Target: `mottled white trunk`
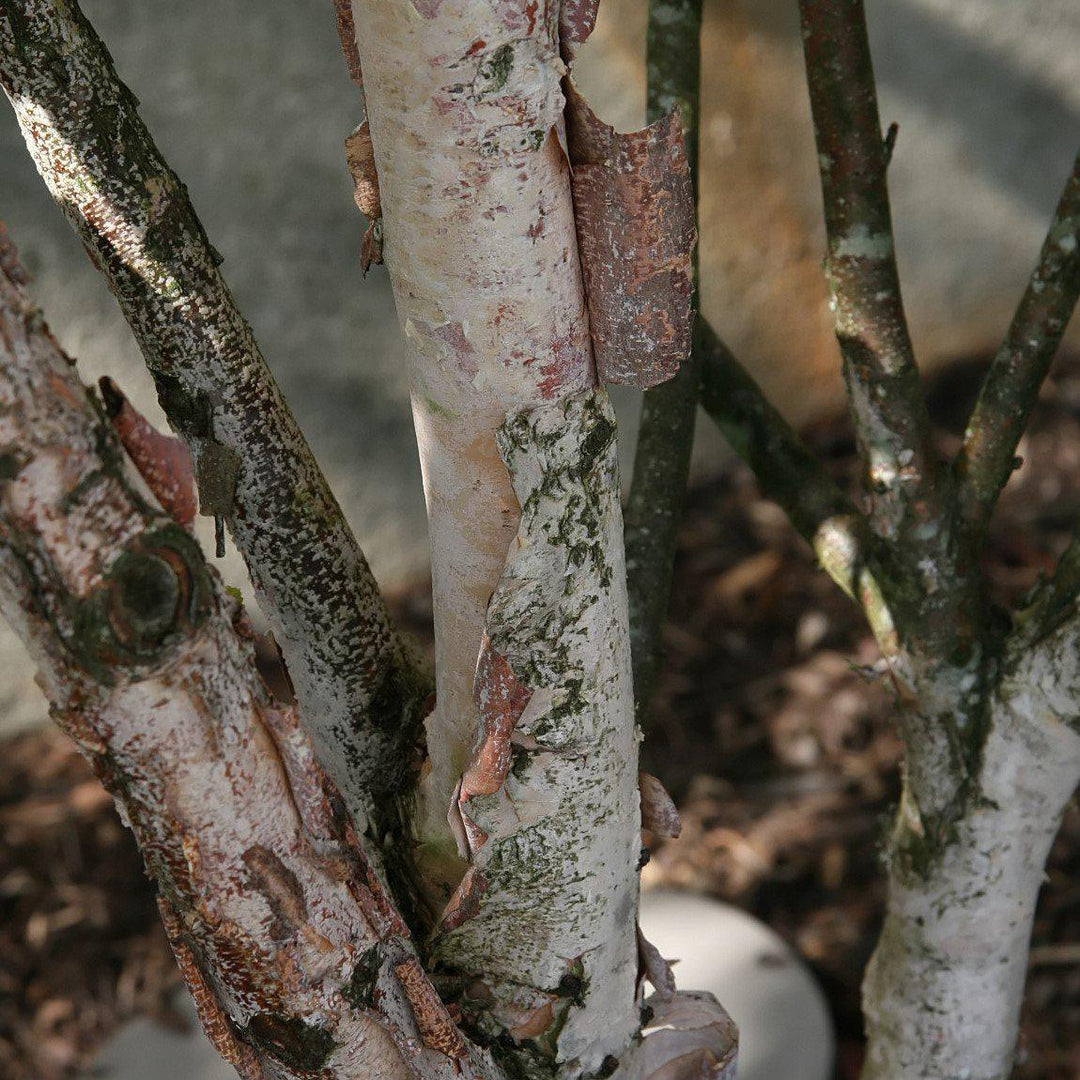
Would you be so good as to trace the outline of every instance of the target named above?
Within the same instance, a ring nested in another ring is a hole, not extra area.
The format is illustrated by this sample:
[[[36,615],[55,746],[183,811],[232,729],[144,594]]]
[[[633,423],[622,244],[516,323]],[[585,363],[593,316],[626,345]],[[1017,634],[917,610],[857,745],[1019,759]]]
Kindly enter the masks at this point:
[[[453,853],[444,818],[455,784],[467,764],[478,725],[471,684],[487,606],[518,525],[519,508],[494,438],[508,411],[575,394],[593,384],[591,352],[579,266],[567,163],[554,132],[562,123],[561,63],[557,37],[557,5],[529,5],[456,0],[354,0],[353,7],[382,200],[384,258],[393,280],[399,320],[411,352],[414,413],[431,529],[438,690],[436,710],[428,721],[431,773],[424,786],[427,803],[425,838]]]
[[[352,0],[381,197],[384,257],[392,279],[403,333],[411,348],[414,410],[431,529],[437,658],[437,704],[427,723],[429,766],[421,791],[421,863],[439,903],[451,899],[434,944],[464,1013],[477,1029],[576,1075],[614,1066],[637,1030],[635,922],[639,844],[634,725],[618,481],[610,407],[595,383],[563,128],[558,4],[480,0]]]
[[[511,413],[497,437],[522,508],[521,525],[487,612],[488,653],[508,662],[507,681],[517,690],[504,737],[492,717],[492,698],[505,699],[502,682],[483,665],[476,671],[476,698],[487,723],[456,800],[462,828],[462,852],[472,864],[466,886],[475,894],[475,913],[437,938],[434,957],[467,980],[462,1008],[480,996],[485,1003],[475,1022],[494,1038],[506,1030],[517,1042],[536,1041],[541,1055],[560,1062],[568,1075],[594,1071],[623,1055],[640,1022],[635,1006],[637,875],[640,835],[636,729],[634,725],[614,416],[605,394],[598,390],[556,404]]]
[[[977,782],[941,853],[921,868],[893,857],[886,924],[864,983],[864,1007],[870,1042],[863,1080],[1006,1080],[1013,1067],[1033,916],[1048,853],[1064,810],[1080,779],[1080,627],[1073,621],[1030,650],[1006,658],[1006,671],[989,705],[988,729]]]

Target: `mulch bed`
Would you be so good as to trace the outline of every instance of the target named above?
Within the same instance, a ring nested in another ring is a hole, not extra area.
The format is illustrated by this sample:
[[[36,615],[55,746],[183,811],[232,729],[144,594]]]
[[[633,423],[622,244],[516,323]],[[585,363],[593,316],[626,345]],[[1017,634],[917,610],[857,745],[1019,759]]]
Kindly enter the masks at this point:
[[[840,1042],[837,1080],[856,1078],[862,1055],[857,987],[872,947],[885,899],[878,852],[898,790],[899,745],[877,651],[857,610],[834,587],[774,506],[762,499],[746,470],[734,463],[719,480],[691,494],[681,541],[665,669],[645,750],[646,768],[663,777],[683,810],[682,839],[659,848],[642,874],[647,881],[702,890],[743,906],[775,927],[804,956],[824,985],[836,1019]],[[157,921],[152,893],[130,838],[87,768],[59,735],[49,729],[9,741],[0,756],[0,1080],[61,1080],[73,1076],[103,1038],[127,1017],[147,1012],[175,1024],[166,999],[179,982]],[[1006,492],[987,557],[988,580],[996,599],[1014,601],[1052,566],[1080,512],[1080,363],[1064,363],[1049,386],[1020,452],[1026,463]],[[1054,849],[1037,918],[1018,1076],[1022,1080],[1073,1080],[1080,1075],[1080,808],[1072,806]],[[952,449],[975,387],[979,364],[954,367],[930,389],[944,450]],[[840,479],[850,479],[855,469],[853,444],[842,420],[811,431],[810,439]],[[430,598],[426,584],[394,598],[398,617],[427,646],[430,642]]]

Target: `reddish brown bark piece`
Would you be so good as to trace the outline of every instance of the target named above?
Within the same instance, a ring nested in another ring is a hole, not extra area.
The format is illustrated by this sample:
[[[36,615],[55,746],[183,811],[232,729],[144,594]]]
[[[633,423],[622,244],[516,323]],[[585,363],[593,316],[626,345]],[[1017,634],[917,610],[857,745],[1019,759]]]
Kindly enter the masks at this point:
[[[463,1038],[445,1006],[435,991],[418,961],[411,958],[395,966],[395,972],[411,1005],[424,1046],[456,1061],[463,1061],[467,1054],[467,1048]]]
[[[359,54],[353,17],[351,0],[334,0],[340,42],[347,64],[350,76],[356,85],[362,87],[363,83]]]
[[[559,24],[561,49],[564,60],[571,59],[577,47],[589,37],[595,26],[599,4],[599,0],[562,0]]]
[[[509,771],[512,756],[511,736],[532,694],[517,678],[506,659],[493,648],[490,639],[484,634],[476,668],[473,693],[481,719],[481,735],[458,789],[457,800],[469,855],[474,854],[487,839],[487,835],[472,822],[466,812],[467,801],[475,795],[493,795],[501,789]]]
[[[442,913],[438,925],[439,932],[448,932],[460,926],[478,914],[481,898],[487,889],[488,881],[475,867],[470,867]]]
[[[673,378],[690,349],[692,329],[692,295],[691,256],[697,239],[692,185],[679,113],[674,113],[635,133],[621,134],[600,120],[567,80],[567,134],[578,239],[597,371],[601,381],[647,388]]]
[[[378,180],[369,125],[366,120],[345,138],[345,144],[347,160],[354,185],[354,198],[357,206],[365,216],[371,219],[379,218],[382,214]]]
[[[354,184],[354,199],[361,212],[369,219],[370,223],[362,243],[362,271],[365,275],[371,264],[382,264],[382,214],[380,192],[369,125],[366,120],[345,139],[347,161]]]
[[[104,376],[98,384],[110,422],[130,459],[165,511],[182,526],[190,528],[195,518],[197,506],[193,465],[190,452],[182,440],[160,433],[134,408],[113,380]]]
[[[194,951],[185,938],[181,922],[171,904],[164,897],[158,896],[158,906],[169,943],[195,1006],[198,1019],[208,1038],[224,1061],[235,1069],[242,1080],[267,1080],[253,1048],[239,1039],[231,1022],[221,1006],[215,993],[208,983],[197,961]]]

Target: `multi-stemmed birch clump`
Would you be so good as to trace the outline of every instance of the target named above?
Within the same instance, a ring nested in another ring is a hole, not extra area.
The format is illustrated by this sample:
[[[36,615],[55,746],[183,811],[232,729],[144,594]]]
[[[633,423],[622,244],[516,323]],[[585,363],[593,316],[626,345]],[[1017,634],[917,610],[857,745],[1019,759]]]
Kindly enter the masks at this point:
[[[994,611],[984,597],[978,559],[996,499],[1014,467],[1017,444],[1080,290],[1080,172],[1074,169],[1009,334],[992,364],[956,461],[937,458],[900,299],[885,178],[896,132],[881,133],[861,0],[801,0],[809,87],[821,167],[828,245],[825,263],[864,476],[858,494],[839,492],[696,310],[695,191],[701,0],[652,0],[649,31],[649,128],[619,135],[597,118],[571,84],[574,54],[595,23],[596,0],[335,0],[344,53],[367,114],[345,143],[358,205],[369,219],[363,263],[386,262],[412,364],[413,409],[430,521],[436,641],[434,685],[395,631],[365,560],[222,278],[216,253],[76,0],[0,0],[0,77],[39,171],[114,292],[141,347],[176,438],[151,430],[111,381],[87,391],[30,300],[13,245],[0,239],[0,603],[36,658],[54,716],[90,759],[135,834],[159,891],[163,921],[209,1037],[242,1077],[704,1080],[735,1075],[735,1029],[711,997],[675,989],[670,968],[635,927],[642,831],[677,833],[677,814],[657,780],[637,773],[638,730],[655,678],[696,407],[700,401],[868,619],[882,648],[906,745],[904,793],[887,849],[890,910],[866,982],[867,1078],[1001,1080],[1011,1071],[1031,921],[1048,846],[1080,776],[1080,542],[1018,612]],[[254,667],[255,630],[191,536],[196,506],[241,550],[288,679],[272,693]],[[613,414],[603,387],[617,381],[647,389],[624,530]]]

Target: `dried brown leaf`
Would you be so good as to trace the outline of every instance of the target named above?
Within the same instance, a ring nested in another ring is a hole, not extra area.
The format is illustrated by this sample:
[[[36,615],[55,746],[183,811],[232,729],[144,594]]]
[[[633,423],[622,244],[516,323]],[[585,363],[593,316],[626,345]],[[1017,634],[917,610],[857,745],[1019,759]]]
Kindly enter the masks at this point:
[[[675,804],[659,779],[652,775],[642,771],[638,775],[641,800],[642,827],[661,837],[677,838],[681,831],[681,821]]]

